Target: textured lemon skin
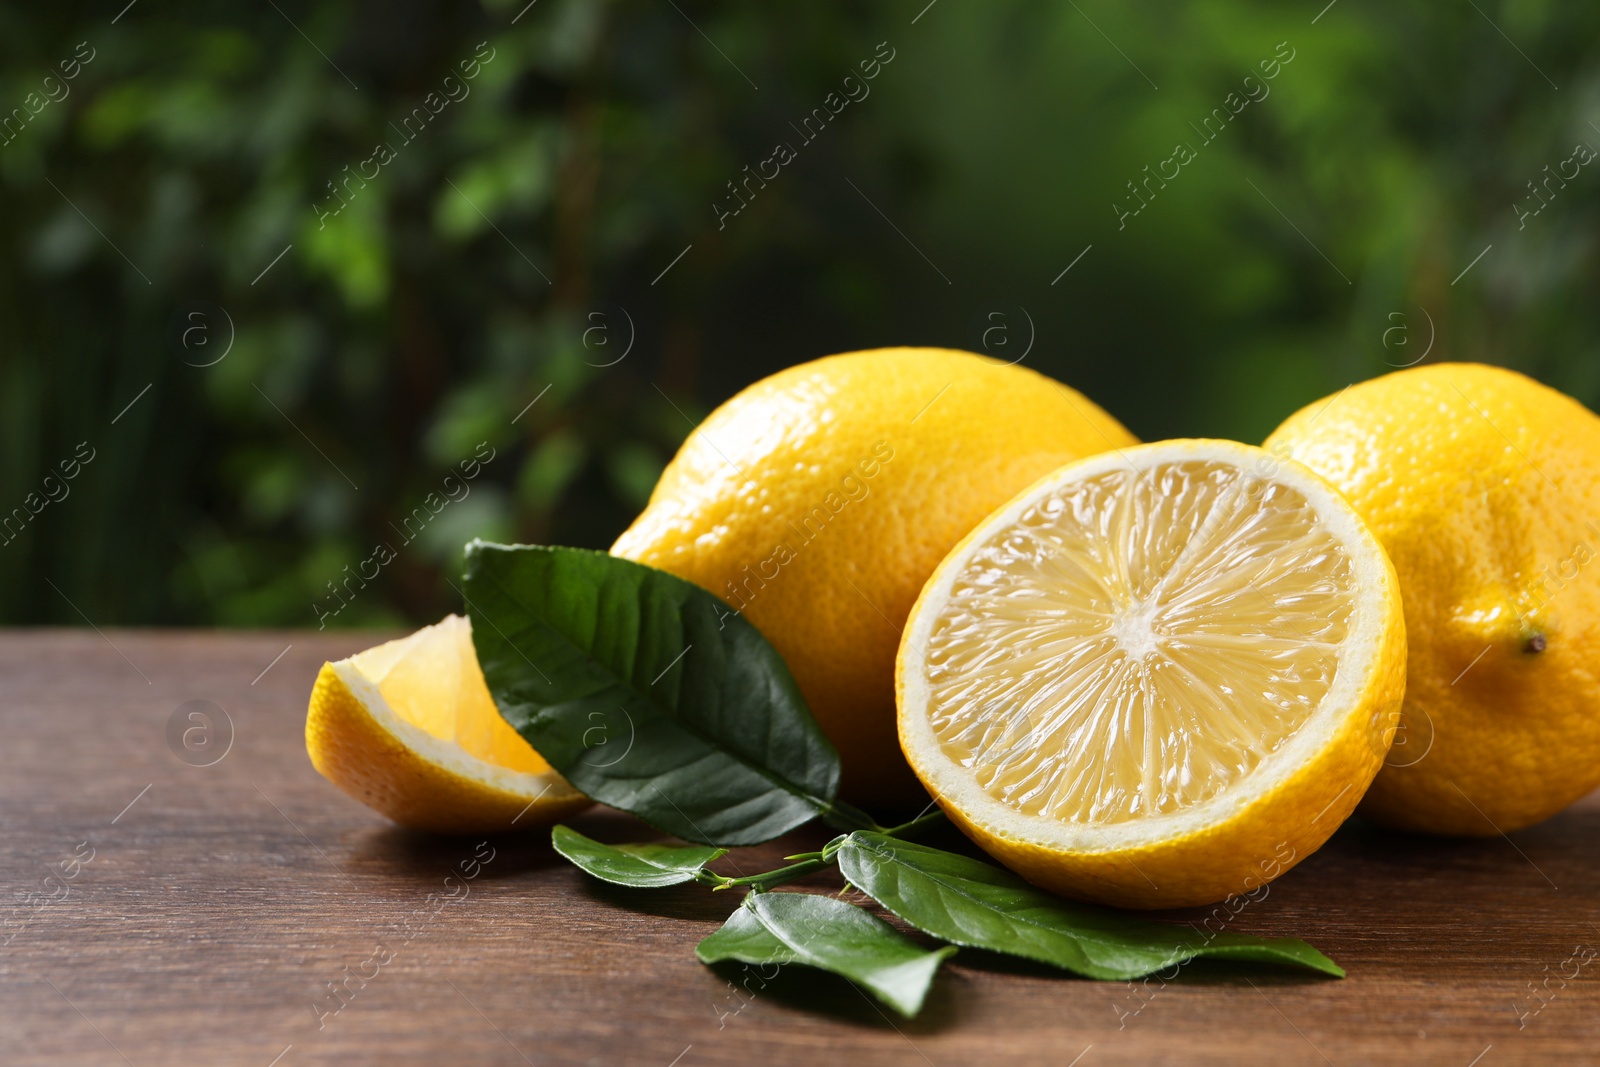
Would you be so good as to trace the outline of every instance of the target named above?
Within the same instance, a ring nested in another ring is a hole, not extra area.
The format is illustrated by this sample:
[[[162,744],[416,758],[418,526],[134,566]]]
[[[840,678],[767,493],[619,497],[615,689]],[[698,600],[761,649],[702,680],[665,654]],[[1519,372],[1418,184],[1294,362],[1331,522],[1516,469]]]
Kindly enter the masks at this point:
[[[540,798],[495,787],[427,760],[379,722],[352,690],[330,662],[320,670],[310,701],[306,726],[307,749],[315,769],[349,795],[405,827],[444,833],[482,833],[528,828],[554,823],[591,805],[591,801],[563,783],[556,783]]]
[[[1475,364],[1440,364],[1388,374],[1297,412],[1267,439],[1266,446],[1311,466],[1343,491],[1386,547],[1400,575],[1411,647],[1402,741],[1364,799],[1362,813],[1396,827],[1436,833],[1490,835],[1531,825],[1560,811],[1600,783],[1600,561],[1600,420],[1576,401],[1510,370]],[[1544,651],[1527,650],[1535,634],[1544,639]]]
[[[983,850],[1032,883],[1068,897],[1124,908],[1157,909],[1198,906],[1257,891],[1309,856],[1351,815],[1380,768],[1396,729],[1405,692],[1407,641],[1398,577],[1374,538],[1369,545],[1383,561],[1384,589],[1372,591],[1382,610],[1378,645],[1362,689],[1327,746],[1270,791],[1253,798],[1226,817],[1192,833],[1137,847],[1075,852],[1040,845],[972,818],[932,785],[932,775],[918,773],[947,817]],[[903,642],[896,661],[896,692],[904,695],[908,673],[920,669],[921,654]],[[954,548],[926,585],[932,591],[945,567],[959,565],[970,542],[989,534],[981,523]],[[939,608],[925,592],[909,615]],[[900,702],[901,737],[907,737],[906,718],[914,710]],[[1249,449],[1231,442],[1198,441],[1204,445]],[[908,744],[904,753],[915,769],[919,756]],[[1038,484],[1054,481],[1061,472],[1050,472]],[[1017,496],[1028,497],[1037,487],[1032,485]]]
[[[665,470],[646,509],[612,547],[613,554],[672,572],[709,590],[742,611],[784,657],[818,721],[841,753],[845,794],[869,803],[914,803],[922,793],[900,755],[895,729],[893,671],[900,629],[925,580],[953,544],[994,508],[1044,473],[1071,460],[1137,442],[1117,421],[1082,395],[1033,371],[962,351],[899,347],[835,355],[787,369],[752,385],[719,407],[699,426]]]

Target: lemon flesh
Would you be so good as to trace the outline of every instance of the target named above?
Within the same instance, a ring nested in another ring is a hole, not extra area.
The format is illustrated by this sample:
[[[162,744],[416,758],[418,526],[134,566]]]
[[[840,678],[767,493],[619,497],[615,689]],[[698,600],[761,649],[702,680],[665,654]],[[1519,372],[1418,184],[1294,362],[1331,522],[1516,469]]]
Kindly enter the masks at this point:
[[[1233,443],[1187,441],[1124,449],[1055,471],[983,522],[940,566],[914,609],[898,661],[902,744],[923,782],[964,828],[1031,879],[1062,891],[1114,903],[1154,906],[1207,902],[1270,880],[1321,844],[1366,791],[1398,716],[1404,666],[1404,635],[1393,569],[1367,529],[1331,488],[1305,469]]]
[[[513,771],[534,775],[550,773],[551,767],[500,715],[478,666],[468,619],[455,615],[406,637],[357,653],[347,661],[363,678],[377,686],[389,708],[401,719],[439,740],[453,743],[476,758]]]
[[[316,769],[348,794],[404,826],[441,832],[486,832],[546,825],[590,804],[501,718],[477,662],[468,619],[451,615],[438,624],[323,666],[313,691],[306,726],[307,750]]]

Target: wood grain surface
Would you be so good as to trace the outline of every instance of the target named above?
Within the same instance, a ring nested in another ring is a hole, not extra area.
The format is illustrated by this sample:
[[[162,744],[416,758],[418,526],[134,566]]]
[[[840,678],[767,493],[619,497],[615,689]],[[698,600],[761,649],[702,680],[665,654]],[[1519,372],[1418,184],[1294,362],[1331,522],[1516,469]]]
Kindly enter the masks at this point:
[[[1227,922],[1230,930],[1305,937],[1349,969],[1343,981],[1202,962],[1148,983],[1093,983],[965,950],[946,967],[917,1021],[889,1017],[846,982],[793,966],[766,983],[754,970],[715,971],[696,963],[691,949],[738,901],[697,886],[638,892],[599,886],[552,854],[545,831],[488,841],[425,837],[396,829],[325,782],[309,765],[301,736],[307,697],[319,664],[373,643],[371,635],[86,631],[17,631],[0,636],[0,788],[4,817],[0,879],[0,1063],[68,1065],[549,1064],[729,1065],[814,1064],[1443,1064],[1600,1063],[1600,805],[1594,796],[1544,825],[1506,837],[1445,841],[1387,833],[1356,822]],[[719,869],[753,869],[824,839],[804,831],[769,847],[734,853]],[[632,819],[598,810],[573,821],[581,831],[612,841],[652,836]],[[1201,910],[1172,917],[1203,922]]]

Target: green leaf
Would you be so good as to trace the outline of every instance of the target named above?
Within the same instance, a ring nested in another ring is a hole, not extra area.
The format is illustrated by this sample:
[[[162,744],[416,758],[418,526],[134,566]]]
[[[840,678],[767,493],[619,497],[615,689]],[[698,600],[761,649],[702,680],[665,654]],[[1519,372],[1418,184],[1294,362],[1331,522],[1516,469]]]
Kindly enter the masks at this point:
[[[917,1015],[940,963],[958,950],[952,945],[926,951],[870,912],[832,897],[811,894],[751,892],[722,928],[699,943],[695,954],[706,965],[733,959],[756,965],[800,963],[838,974],[867,988],[887,1005],[908,1018]]]
[[[665,887],[694,880],[704,866],[724,855],[727,850],[703,846],[673,846],[654,844],[635,844],[607,845],[589,838],[562,824],[552,829],[552,845],[558,853],[592,876],[619,885],[643,888]]]
[[[838,754],[818,727],[783,660],[754,627],[711,593],[665,572],[593,551],[535,546],[503,546],[474,541],[466,547],[465,593],[479,662],[502,715],[575,787],[595,800],[632,813],[674,836],[709,845],[745,845],[769,840],[831,809],[839,778]]]
[[[1300,966],[1342,978],[1345,971],[1306,942],[1289,938],[1267,939],[1230,932],[1206,933],[1190,928],[1151,921],[1057,898],[992,865],[940,850],[866,831],[849,834],[836,853],[841,872],[851,882],[912,926],[955,944],[1001,952],[1049,964],[1095,979],[1132,979],[1196,957],[1207,956]]]

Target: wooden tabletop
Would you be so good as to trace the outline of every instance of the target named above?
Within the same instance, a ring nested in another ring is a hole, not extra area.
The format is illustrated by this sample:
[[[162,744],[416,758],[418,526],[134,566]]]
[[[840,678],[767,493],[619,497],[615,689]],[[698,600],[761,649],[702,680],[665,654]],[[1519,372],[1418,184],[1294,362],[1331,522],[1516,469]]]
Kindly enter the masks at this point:
[[[965,950],[946,966],[917,1021],[888,1017],[847,982],[794,966],[770,981],[698,965],[691,950],[737,902],[695,886],[641,892],[600,887],[552,853],[545,832],[488,841],[432,838],[396,829],[322,780],[309,765],[301,736],[307,697],[319,664],[373,643],[371,636],[79,630],[0,635],[0,880],[0,1063],[65,1065],[636,1064],[657,1067],[882,1064],[1441,1064],[1600,1063],[1600,803],[1595,796],[1542,826],[1503,838],[1455,841],[1393,835],[1355,822],[1230,921],[1230,930],[1305,937],[1349,969],[1345,981],[1199,962],[1164,983],[1095,983]],[[596,810],[573,825],[604,840],[648,837],[630,818]],[[822,833],[806,832],[729,858],[746,870],[821,841]],[[477,876],[445,886],[447,874],[465,869]]]

